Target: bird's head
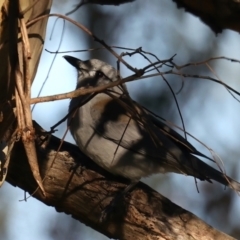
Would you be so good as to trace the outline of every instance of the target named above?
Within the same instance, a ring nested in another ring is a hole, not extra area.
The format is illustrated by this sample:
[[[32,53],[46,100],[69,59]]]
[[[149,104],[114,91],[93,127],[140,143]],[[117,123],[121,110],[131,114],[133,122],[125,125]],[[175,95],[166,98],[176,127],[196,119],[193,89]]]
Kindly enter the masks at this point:
[[[93,87],[104,85],[114,81],[119,80],[119,75],[117,70],[109,64],[97,59],[92,59],[84,61],[81,60],[71,56],[64,56],[65,59],[73,66],[77,69],[78,73],[78,77],[77,88],[84,87],[92,86]]]

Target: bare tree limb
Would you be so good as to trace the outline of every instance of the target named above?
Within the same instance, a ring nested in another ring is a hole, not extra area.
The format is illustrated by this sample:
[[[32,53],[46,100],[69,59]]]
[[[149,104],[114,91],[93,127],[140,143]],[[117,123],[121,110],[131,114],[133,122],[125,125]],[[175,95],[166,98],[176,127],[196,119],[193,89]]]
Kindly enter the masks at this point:
[[[206,24],[216,33],[222,32],[222,30],[226,29],[230,29],[235,31],[240,32],[240,1],[232,0],[193,0],[195,1],[189,0],[174,0],[179,8],[183,8],[187,11],[197,16]]]
[[[73,13],[78,10],[78,9],[84,5],[91,4],[108,5],[117,5],[115,6],[120,5],[126,3],[132,2],[136,0],[80,0],[79,3],[69,12],[65,14],[68,15],[69,15]]]
[[[216,33],[220,33],[225,29],[230,29],[235,31],[240,32],[240,2],[236,0],[177,0],[171,0],[176,3],[178,8],[184,8],[188,12],[198,17]],[[71,11],[67,13],[68,16],[84,5],[89,4],[110,5],[114,5],[118,6],[124,3],[134,2],[134,0],[79,0],[79,3]],[[154,4],[150,1],[146,2],[146,4]],[[162,1],[159,1],[158,4],[162,6]]]
[[[55,207],[57,211],[64,212],[100,232],[111,238],[118,239],[138,240],[151,239],[172,239],[176,240],[180,239],[215,240],[229,240],[233,238],[220,232],[208,225],[191,213],[181,208],[144,184],[140,182],[134,189],[124,200],[120,201],[118,205],[109,215],[105,222],[99,221],[102,212],[108,205],[117,193],[123,189],[128,182],[123,179],[115,177],[106,172],[81,153],[77,147],[64,141],[61,151],[55,155],[61,141],[53,135],[45,146],[40,148],[40,143],[46,135],[39,134],[36,141],[40,169],[42,176],[45,176],[44,187],[46,194],[46,198],[44,198],[39,190],[32,196],[48,205]],[[23,189],[31,194],[35,191],[37,185],[33,178],[22,143],[18,141],[13,149],[7,179],[8,182]],[[52,162],[56,157],[52,166]]]

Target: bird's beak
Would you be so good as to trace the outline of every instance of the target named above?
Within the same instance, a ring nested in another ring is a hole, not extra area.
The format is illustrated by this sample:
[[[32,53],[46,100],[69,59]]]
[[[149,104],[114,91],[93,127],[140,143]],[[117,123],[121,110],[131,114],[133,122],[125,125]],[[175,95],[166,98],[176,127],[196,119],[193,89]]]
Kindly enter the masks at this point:
[[[64,59],[66,60],[73,66],[78,69],[79,69],[79,63],[82,62],[81,60],[71,56],[66,55],[62,57],[66,58]]]
[[[82,72],[80,66],[83,61],[77,58],[70,56],[67,55],[63,56],[65,59],[66,60],[79,71],[80,74]],[[91,94],[87,94],[83,96],[78,97],[78,105],[74,106],[76,110],[76,107],[80,107],[87,103],[89,101],[97,94],[95,93],[89,93]]]

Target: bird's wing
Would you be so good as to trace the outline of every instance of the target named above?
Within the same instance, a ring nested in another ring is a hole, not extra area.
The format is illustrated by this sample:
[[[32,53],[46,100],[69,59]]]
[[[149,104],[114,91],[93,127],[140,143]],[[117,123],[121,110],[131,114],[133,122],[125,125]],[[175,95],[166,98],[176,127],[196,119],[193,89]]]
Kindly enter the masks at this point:
[[[160,159],[169,163],[177,161],[181,158],[183,158],[185,153],[174,143],[174,141],[158,129],[158,127],[153,124],[146,114],[141,113],[139,109],[135,110],[131,107],[133,103],[128,102],[128,106],[133,113],[135,111],[135,115],[129,112],[129,110],[125,108],[117,101],[109,97],[107,97],[97,101],[93,101],[90,109],[93,122],[93,126],[92,126],[99,135],[116,143],[116,150],[118,145],[119,145],[134,152],[159,161]]]
[[[93,122],[93,127],[99,136],[103,137],[115,143],[116,143],[116,152],[119,145],[131,152],[142,155],[148,160],[158,162],[165,168],[167,172],[174,172],[189,175],[211,182],[212,179],[230,187],[240,192],[240,184],[227,176],[208,165],[193,155],[192,154],[203,156],[205,156],[199,152],[186,140],[182,136],[166,125],[144,111],[133,105],[133,101],[128,102],[129,109],[124,107],[117,101],[109,97],[107,97],[97,101],[91,100],[92,104],[90,110]]]
[[[188,151],[189,153],[194,154],[198,156],[203,157],[210,160],[211,161],[215,161],[213,160],[204,154],[200,152],[191,144],[182,136],[174,130],[164,123],[159,119],[150,114],[148,114],[149,117],[154,125],[157,126],[160,131],[167,136],[172,139],[173,142],[180,148],[184,151]]]

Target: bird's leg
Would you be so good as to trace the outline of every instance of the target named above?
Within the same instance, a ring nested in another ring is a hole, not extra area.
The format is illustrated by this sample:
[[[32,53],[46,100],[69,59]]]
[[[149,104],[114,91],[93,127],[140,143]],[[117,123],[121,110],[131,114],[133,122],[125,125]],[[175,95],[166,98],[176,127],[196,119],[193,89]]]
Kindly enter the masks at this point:
[[[105,209],[102,212],[100,218],[100,222],[102,222],[106,220],[106,219],[113,210],[117,205],[120,200],[122,200],[127,193],[132,190],[139,181],[131,181],[129,185],[127,185],[127,187],[122,191],[117,194],[112,200],[109,205],[107,205]]]

